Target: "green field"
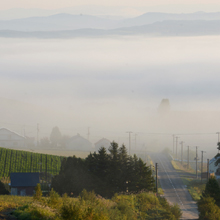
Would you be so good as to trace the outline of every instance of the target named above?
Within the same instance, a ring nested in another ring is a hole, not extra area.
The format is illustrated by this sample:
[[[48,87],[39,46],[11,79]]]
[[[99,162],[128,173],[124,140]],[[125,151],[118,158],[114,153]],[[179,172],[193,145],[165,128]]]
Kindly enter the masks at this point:
[[[6,178],[10,176],[10,173],[15,172],[32,172],[49,173],[53,175],[58,174],[60,169],[62,160],[65,157],[45,154],[35,153],[25,151],[17,150],[13,150],[4,148],[0,148],[0,178]]]

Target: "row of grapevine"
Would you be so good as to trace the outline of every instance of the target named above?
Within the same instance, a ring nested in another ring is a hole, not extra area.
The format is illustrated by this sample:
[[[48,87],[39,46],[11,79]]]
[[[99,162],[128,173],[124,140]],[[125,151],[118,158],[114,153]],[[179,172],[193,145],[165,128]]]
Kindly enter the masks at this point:
[[[27,152],[28,151],[13,150],[4,148],[0,148],[0,178],[5,177],[9,177],[11,172],[32,172],[49,173],[50,175],[54,175],[58,174],[61,166],[61,164],[63,157],[59,156],[50,155],[37,153]]]

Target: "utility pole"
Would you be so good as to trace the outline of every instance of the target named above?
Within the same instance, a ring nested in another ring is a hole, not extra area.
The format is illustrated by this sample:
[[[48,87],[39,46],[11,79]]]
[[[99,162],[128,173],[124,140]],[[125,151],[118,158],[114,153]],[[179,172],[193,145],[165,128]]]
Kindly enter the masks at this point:
[[[173,136],[173,156],[175,154],[174,150],[175,146],[175,135],[171,135]]]
[[[129,155],[131,155],[131,134],[134,132],[128,131],[130,132],[125,132],[129,134]]]
[[[23,128],[24,138],[24,145],[26,148],[26,137],[25,126],[25,124]]]
[[[177,154],[178,142],[179,137],[175,137],[176,139],[176,160],[177,158]]]
[[[196,145],[196,159],[195,157],[196,163],[196,179],[198,179],[198,167],[197,169],[198,165],[198,147]]]
[[[158,193],[158,163],[155,164],[156,172],[156,193]]]
[[[87,139],[89,140],[90,136],[90,127],[88,127]]]
[[[203,153],[207,153],[205,151],[201,151],[201,180],[202,182],[202,178],[203,168]]]
[[[209,180],[209,159],[207,159],[207,180]]]
[[[25,124],[23,127],[23,134],[25,138],[26,135],[25,128]]]
[[[187,159],[187,167],[189,170],[189,146],[188,146]]]
[[[137,147],[137,135],[139,134],[135,133],[134,136],[135,134],[135,150]]]
[[[185,142],[182,141],[180,142],[181,146],[181,164],[183,164],[183,143]]]
[[[39,145],[39,124],[37,124],[37,148]]]

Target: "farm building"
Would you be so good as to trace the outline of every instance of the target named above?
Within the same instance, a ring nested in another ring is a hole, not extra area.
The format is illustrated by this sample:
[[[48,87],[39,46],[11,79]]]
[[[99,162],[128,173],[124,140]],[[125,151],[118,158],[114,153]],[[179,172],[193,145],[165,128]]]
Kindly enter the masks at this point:
[[[219,155],[216,157],[212,158],[209,162],[209,172],[210,174],[214,173],[216,178],[216,179],[220,179],[220,162],[216,167],[215,163],[219,158],[220,160],[220,155]]]
[[[111,143],[108,139],[104,138],[102,138],[102,139],[98,141],[94,144],[95,146],[95,150],[98,151],[101,147],[105,147],[108,152],[108,148],[110,147]]]
[[[77,135],[72,137],[73,138],[70,138],[66,144],[66,149],[68,150],[85,151],[92,151],[93,149],[92,143],[88,140],[84,138],[78,134]]]
[[[26,139],[25,137],[18,134],[5,128],[1,128],[0,131],[0,147],[9,148],[26,148]]]
[[[39,173],[11,173],[10,178],[11,176],[11,195],[29,196],[32,196],[34,193],[35,188],[40,181]]]

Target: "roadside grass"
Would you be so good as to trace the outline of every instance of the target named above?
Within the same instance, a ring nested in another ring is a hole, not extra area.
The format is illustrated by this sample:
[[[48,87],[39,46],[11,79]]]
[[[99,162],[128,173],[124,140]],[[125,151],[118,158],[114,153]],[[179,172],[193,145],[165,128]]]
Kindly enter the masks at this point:
[[[6,201],[11,207],[4,205],[3,210],[15,209],[10,213],[19,220],[35,219],[58,220],[74,219],[77,220],[124,220],[147,219],[180,219],[181,215],[181,211],[177,205],[170,205],[163,197],[157,196],[153,193],[149,192],[150,193],[145,192],[137,194],[123,195],[116,195],[111,199],[106,199],[96,195],[94,192],[87,192],[85,189],[78,198],[72,198],[65,195],[61,197],[54,192],[52,196],[46,197],[42,197],[38,199],[33,199],[33,197],[5,196],[0,196],[0,202]]]
[[[6,211],[10,209],[14,209],[24,205],[24,204],[28,204],[32,203],[33,200],[32,197],[13,196],[9,195],[1,195],[0,198],[0,212],[2,212]]]
[[[202,195],[202,193],[205,189],[206,184],[206,180],[204,180],[201,182],[202,181],[198,179],[188,178],[183,177],[181,178],[182,180],[184,185],[186,185],[189,192],[193,199],[193,200],[198,201]]]
[[[195,170],[191,168],[193,167],[189,166],[189,170],[187,167],[187,163],[183,162],[183,164],[180,163],[182,162],[172,160],[171,163],[175,170],[179,172],[179,171],[181,172],[185,172],[187,174],[196,174]]]
[[[187,186],[187,190],[188,190],[193,199],[193,200],[198,201],[200,198],[202,194],[202,193],[205,189],[206,184],[206,180],[201,181],[201,179],[197,179],[190,177],[185,177],[188,175],[196,174],[195,170],[190,167],[191,168],[187,169],[187,163],[183,163],[183,165],[178,161],[174,161],[172,160],[171,162],[175,170],[180,173],[180,176],[184,185]]]

